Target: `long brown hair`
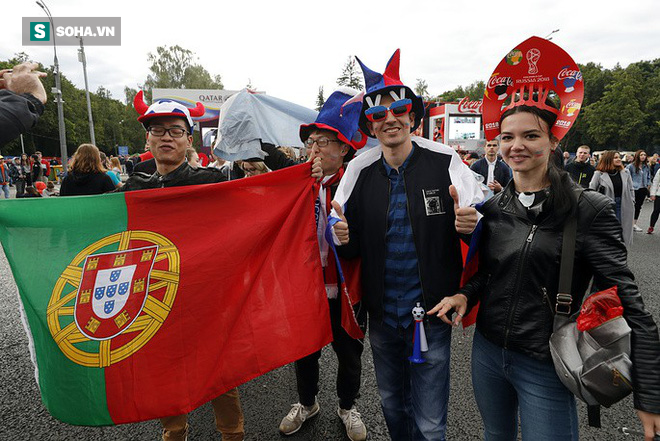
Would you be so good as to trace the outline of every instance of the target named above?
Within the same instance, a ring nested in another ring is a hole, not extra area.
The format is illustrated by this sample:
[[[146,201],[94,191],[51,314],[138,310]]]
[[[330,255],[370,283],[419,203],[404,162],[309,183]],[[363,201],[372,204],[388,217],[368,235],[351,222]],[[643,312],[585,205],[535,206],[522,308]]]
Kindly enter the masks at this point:
[[[645,153],[646,154],[644,150],[640,149],[635,152],[633,162],[633,166],[636,172],[640,172],[643,165],[648,165],[648,154],[646,159],[643,163],[641,160],[641,153]]]
[[[550,153],[548,160],[548,178],[552,190],[547,202],[548,206],[552,207],[553,217],[553,224],[563,224],[567,217],[577,209],[577,200],[574,189],[575,185],[567,172],[558,166],[555,157],[557,150]],[[551,141],[557,141],[551,130],[555,123],[557,116],[553,112],[533,106],[521,105],[512,108],[504,112],[500,118],[500,128],[505,118],[511,115],[519,113],[528,113],[534,115],[539,123],[539,128],[541,119],[546,123],[549,137]],[[550,100],[546,100],[546,104],[556,107]]]
[[[622,170],[624,168],[623,165],[615,166],[613,161],[616,154],[620,155],[618,151],[609,150],[601,153],[600,159],[596,168],[599,171],[606,173],[610,173],[616,171]]]
[[[100,150],[95,146],[91,144],[81,144],[75,152],[71,166],[71,172],[82,174],[87,173],[104,173],[106,171],[101,162]]]

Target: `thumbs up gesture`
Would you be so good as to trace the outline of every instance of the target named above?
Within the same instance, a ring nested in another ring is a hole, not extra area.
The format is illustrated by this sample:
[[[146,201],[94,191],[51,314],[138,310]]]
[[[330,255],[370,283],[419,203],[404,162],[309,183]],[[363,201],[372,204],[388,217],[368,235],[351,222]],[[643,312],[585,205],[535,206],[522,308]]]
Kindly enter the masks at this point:
[[[454,202],[455,223],[456,231],[463,234],[470,234],[476,226],[478,218],[476,209],[472,207],[467,207],[459,208],[459,198],[458,193],[454,185],[450,185],[449,192]]]
[[[332,201],[332,206],[339,217],[340,221],[333,226],[333,230],[335,234],[341,245],[346,245],[349,241],[349,233],[348,224],[343,212],[342,208],[337,201]]]

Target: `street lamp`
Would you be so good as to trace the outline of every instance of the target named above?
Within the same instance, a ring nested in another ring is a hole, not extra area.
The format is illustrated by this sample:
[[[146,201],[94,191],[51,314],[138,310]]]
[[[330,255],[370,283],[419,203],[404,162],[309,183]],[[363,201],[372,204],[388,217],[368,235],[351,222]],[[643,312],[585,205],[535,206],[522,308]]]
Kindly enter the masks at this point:
[[[555,33],[559,32],[560,29],[555,29],[557,30],[554,30],[545,37],[545,39],[550,40],[548,41],[552,40],[552,37],[551,36]]]
[[[96,146],[93,120],[92,113],[91,103],[88,85],[87,73],[86,68],[86,58],[84,50],[83,42],[83,38],[79,36],[80,44],[80,48],[78,51],[78,60],[82,63],[83,67],[84,78],[86,95],[88,115],[90,135],[90,139],[92,144]]]
[[[55,34],[55,30],[52,15],[43,0],[37,0],[36,2],[44,11],[48,17],[51,24],[51,33],[53,41],[54,51],[54,66],[55,86],[52,90],[57,104],[59,129],[60,146],[61,160],[64,174],[67,172],[68,164],[67,165],[68,156],[66,142],[66,137],[63,107],[60,72],[58,59],[56,49]]]

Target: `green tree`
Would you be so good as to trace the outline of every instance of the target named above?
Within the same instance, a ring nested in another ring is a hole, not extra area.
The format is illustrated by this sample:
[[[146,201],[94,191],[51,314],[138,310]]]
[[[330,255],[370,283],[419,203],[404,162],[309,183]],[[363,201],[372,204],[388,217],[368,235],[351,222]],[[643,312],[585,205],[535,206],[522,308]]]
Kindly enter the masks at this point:
[[[453,90],[447,91],[437,96],[437,100],[446,102],[457,101],[467,96],[471,100],[479,100],[483,99],[485,87],[484,81],[477,81],[472,83],[468,86],[464,88],[461,86],[459,86]]]
[[[320,86],[319,89],[316,101],[316,107],[315,109],[319,112],[325,103],[324,93],[323,86]]]
[[[131,152],[142,151],[144,146],[144,130],[136,119],[137,115],[133,107],[132,100],[137,90],[125,87],[126,104],[113,98],[109,90],[104,87],[99,87],[96,92],[90,93],[90,97],[95,127],[96,143],[99,148],[109,154],[115,154],[116,145],[128,145]],[[48,74],[43,80],[48,97],[44,112],[37,125],[23,136],[26,153],[32,153],[38,149],[46,156],[60,156],[59,131],[57,108],[51,91],[54,86],[53,68],[40,65],[39,69]],[[80,144],[90,142],[86,100],[84,90],[76,88],[63,73],[62,78],[62,90],[67,146],[67,154],[72,155]],[[8,60],[0,62],[0,69],[10,67],[30,59],[29,54],[21,53]],[[21,152],[20,138],[3,146],[2,155],[15,155]]]
[[[426,81],[422,79],[418,78],[415,86],[414,90],[417,95],[422,97],[423,100],[427,100],[431,97],[430,96],[428,92],[428,85]]]
[[[342,70],[341,75],[337,79],[337,85],[340,86],[350,87],[355,89],[360,90],[364,89],[362,80],[362,76],[357,66],[356,60],[350,55],[347,61]]]
[[[144,87],[150,91],[153,88],[171,88],[176,89],[180,88],[197,89],[224,89],[220,75],[216,75],[212,76],[203,66],[195,63],[196,59],[195,53],[176,45],[171,47],[165,46],[160,46],[156,48],[156,54],[149,53],[147,57],[150,67],[151,74],[148,75]]]
[[[584,110],[584,117],[587,128],[587,133],[599,144],[605,146],[615,146],[618,150],[637,147],[644,130],[646,116],[642,109],[639,96],[643,86],[634,73],[621,70],[614,73],[614,80],[605,87],[605,91],[601,99],[587,106]]]

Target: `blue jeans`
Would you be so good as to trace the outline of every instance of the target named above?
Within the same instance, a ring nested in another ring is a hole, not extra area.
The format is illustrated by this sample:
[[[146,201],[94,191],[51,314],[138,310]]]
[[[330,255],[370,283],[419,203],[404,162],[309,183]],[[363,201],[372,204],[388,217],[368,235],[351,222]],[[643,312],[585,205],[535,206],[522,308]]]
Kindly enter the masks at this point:
[[[620,223],[621,221],[621,212],[622,198],[620,197],[615,197],[615,214]]]
[[[563,386],[556,373],[552,361],[540,361],[523,354],[502,348],[488,341],[477,331],[474,335],[472,355],[472,379],[476,401],[485,427],[484,441],[515,441],[517,438],[519,413],[523,440],[548,441],[577,441],[579,437],[577,413],[574,396]]]
[[[9,199],[10,197],[9,185],[7,184],[1,184],[2,190],[6,199]]]
[[[392,441],[411,441],[423,440],[444,441],[446,428],[449,393],[449,365],[451,334],[451,327],[443,324],[435,324],[426,328],[426,334],[429,350],[421,354],[427,362],[419,364],[411,363],[408,359],[412,352],[414,324],[405,329],[395,329],[383,323],[369,319],[369,337],[373,354],[373,359],[382,408]]]

